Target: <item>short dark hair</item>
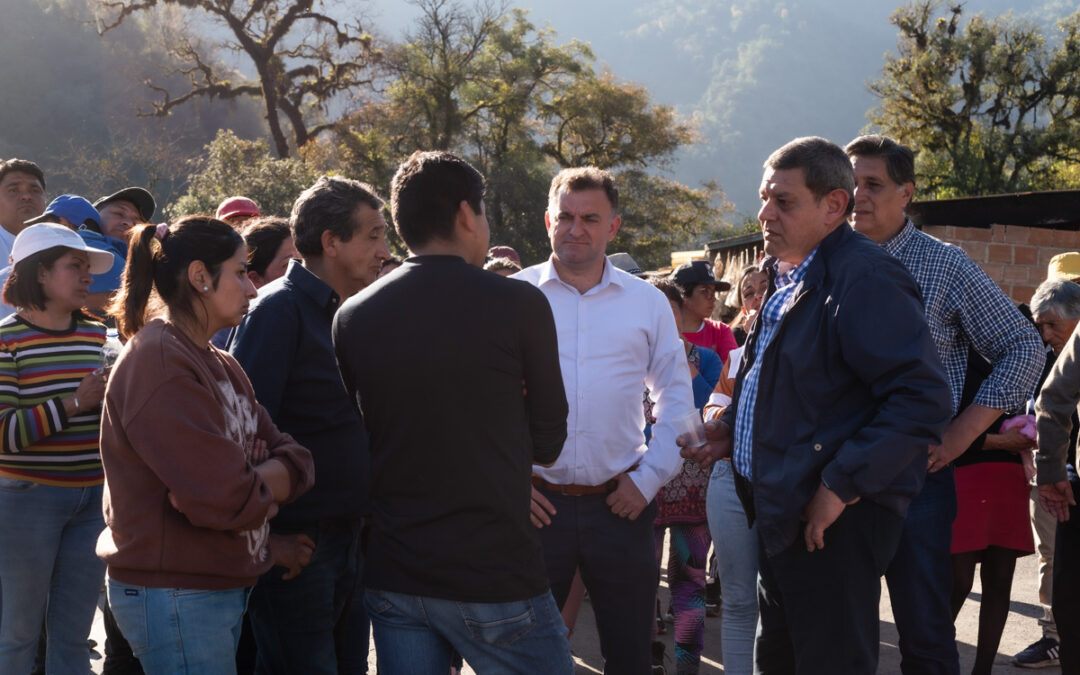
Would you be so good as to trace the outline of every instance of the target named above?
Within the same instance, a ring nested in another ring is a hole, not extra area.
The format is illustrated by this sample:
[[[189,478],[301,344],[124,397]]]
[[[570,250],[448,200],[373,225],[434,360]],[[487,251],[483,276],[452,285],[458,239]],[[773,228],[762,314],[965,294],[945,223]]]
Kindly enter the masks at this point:
[[[416,151],[399,166],[391,182],[391,210],[397,232],[411,250],[434,239],[449,240],[453,238],[455,216],[462,201],[466,202],[476,215],[482,212],[486,188],[483,176],[464,159],[446,151]]]
[[[613,212],[617,212],[619,207],[619,193],[611,173],[607,171],[594,166],[587,166],[583,167],[562,169],[552,180],[549,190],[548,199],[548,206],[553,203],[561,190],[573,192],[595,189],[603,190],[611,206]]]
[[[765,162],[764,167],[776,170],[802,169],[805,184],[818,202],[833,190],[842,189],[848,194],[848,200],[845,216],[850,214],[854,206],[854,174],[850,160],[841,147],[821,137],[801,137],[791,141],[772,153]]]
[[[24,173],[33,176],[37,178],[41,185],[42,189],[46,189],[46,182],[44,173],[40,167],[34,162],[27,160],[15,158],[0,161],[0,182],[8,173],[17,172]]]
[[[682,308],[684,303],[684,296],[677,284],[669,278],[665,276],[656,276],[649,279],[649,283],[659,289],[667,298],[671,302]]]
[[[356,209],[363,204],[378,212],[385,203],[377,196],[373,187],[366,183],[341,177],[323,175],[313,185],[302,192],[293,205],[290,219],[295,246],[302,256],[321,256],[323,251],[321,238],[324,231],[329,231],[343,241],[348,242],[357,231]]]
[[[3,287],[2,296],[3,302],[12,307],[42,310],[46,308],[47,297],[38,276],[38,268],[52,269],[57,260],[74,249],[64,246],[55,246],[35,253],[15,263]]]
[[[243,230],[242,235],[249,251],[249,270],[256,272],[260,277],[264,275],[268,266],[274,259],[283,242],[292,237],[292,232],[289,219],[277,216],[267,216],[247,220]]]
[[[888,175],[893,182],[899,185],[907,183],[915,184],[914,152],[908,147],[888,137],[878,134],[862,135],[846,145],[844,151],[850,158],[863,157],[881,157],[885,162]]]

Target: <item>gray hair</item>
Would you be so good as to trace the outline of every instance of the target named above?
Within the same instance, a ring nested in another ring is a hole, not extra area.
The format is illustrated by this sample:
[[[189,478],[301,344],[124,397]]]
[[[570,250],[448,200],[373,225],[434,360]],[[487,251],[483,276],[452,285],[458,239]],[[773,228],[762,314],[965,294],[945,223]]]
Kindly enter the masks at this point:
[[[1074,282],[1060,279],[1047,279],[1037,289],[1031,300],[1031,308],[1033,315],[1037,316],[1050,311],[1057,313],[1063,319],[1080,319],[1080,285]]]

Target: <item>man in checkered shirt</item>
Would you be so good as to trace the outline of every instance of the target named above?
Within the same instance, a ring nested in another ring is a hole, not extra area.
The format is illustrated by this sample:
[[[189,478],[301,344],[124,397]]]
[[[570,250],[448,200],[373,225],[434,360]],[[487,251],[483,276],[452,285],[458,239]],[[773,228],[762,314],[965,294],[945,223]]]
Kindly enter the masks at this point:
[[[949,380],[954,416],[940,446],[930,446],[927,481],[909,508],[899,549],[886,573],[897,629],[904,673],[959,674],[959,667],[950,602],[952,579],[950,556],[952,524],[957,512],[952,462],[1003,413],[1018,410],[1033,394],[1044,365],[1044,352],[1039,334],[984,271],[960,249],[917,230],[904,211],[914,192],[914,156],[912,150],[884,136],[870,135],[857,138],[844,148],[854,168],[856,184],[852,225],[902,262],[921,287],[929,327]],[[971,405],[959,411],[969,350],[972,346],[994,366]]]

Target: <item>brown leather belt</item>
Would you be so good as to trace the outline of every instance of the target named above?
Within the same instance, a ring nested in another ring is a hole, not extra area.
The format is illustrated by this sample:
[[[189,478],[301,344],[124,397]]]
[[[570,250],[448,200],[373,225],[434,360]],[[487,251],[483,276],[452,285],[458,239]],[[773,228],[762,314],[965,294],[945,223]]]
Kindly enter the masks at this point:
[[[539,489],[560,494],[566,496],[581,496],[607,494],[615,490],[618,484],[616,479],[610,480],[603,484],[594,486],[571,484],[556,484],[546,481],[538,476],[533,475],[531,478],[534,486]]]

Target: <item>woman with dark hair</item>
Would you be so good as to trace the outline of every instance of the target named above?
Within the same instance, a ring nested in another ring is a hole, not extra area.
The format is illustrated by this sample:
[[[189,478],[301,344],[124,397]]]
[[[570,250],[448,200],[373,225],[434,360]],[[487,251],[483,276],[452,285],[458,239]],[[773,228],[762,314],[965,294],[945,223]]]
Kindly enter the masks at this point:
[[[256,289],[285,275],[290,260],[300,257],[293,242],[289,219],[275,216],[267,216],[248,221],[243,230],[243,236],[249,252],[248,275]]]
[[[19,310],[0,322],[0,514],[0,578],[3,584],[0,629],[0,673],[28,673],[33,665],[43,620],[47,626],[46,673],[85,673],[90,669],[87,642],[105,569],[94,553],[95,543],[104,525],[101,513],[103,475],[98,440],[106,375],[101,367],[106,327],[80,311],[88,296],[93,273],[106,273],[114,263],[113,254],[88,247],[76,232],[59,224],[36,224],[20,232],[12,248],[13,269],[3,289],[3,301]]]
[[[238,233],[225,223],[206,217],[187,217],[175,223],[137,228],[131,241],[124,281],[110,311],[128,342],[111,375],[102,422],[102,458],[107,476],[104,504],[107,526],[97,550],[108,566],[108,597],[115,619],[147,673],[235,673],[234,655],[249,587],[272,565],[267,520],[277,512],[277,504],[294,499],[312,486],[313,466],[310,453],[276,428],[265,410],[257,403],[249,381],[235,359],[208,343],[215,331],[238,324],[255,292],[247,273],[247,247]]]

